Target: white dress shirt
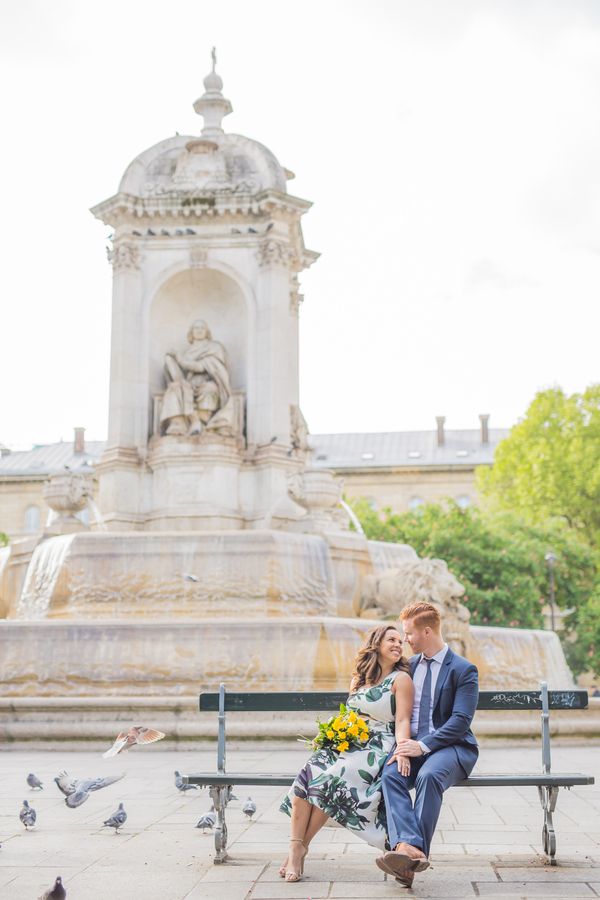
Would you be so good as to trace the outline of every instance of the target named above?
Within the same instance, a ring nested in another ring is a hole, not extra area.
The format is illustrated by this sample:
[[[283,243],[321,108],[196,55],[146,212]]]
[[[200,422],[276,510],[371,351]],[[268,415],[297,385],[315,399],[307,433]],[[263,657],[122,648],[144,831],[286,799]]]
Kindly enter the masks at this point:
[[[420,704],[423,686],[427,671],[427,666],[423,653],[415,669],[413,678],[414,690],[414,700],[411,721],[411,735],[414,740],[418,732],[419,714]],[[432,657],[431,670],[431,701],[429,723],[429,734],[435,730],[432,717],[436,684],[445,657],[449,646],[445,643],[442,649]],[[423,741],[418,741],[424,753],[430,753],[429,749]]]

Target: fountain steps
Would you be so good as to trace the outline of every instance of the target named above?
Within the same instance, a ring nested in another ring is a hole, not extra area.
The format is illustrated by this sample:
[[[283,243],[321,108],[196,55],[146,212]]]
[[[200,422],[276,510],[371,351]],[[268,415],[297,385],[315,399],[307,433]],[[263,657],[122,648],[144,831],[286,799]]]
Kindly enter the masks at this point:
[[[178,697],[25,697],[0,699],[0,746],[5,750],[36,749],[104,749],[124,726],[136,723],[144,723],[163,730],[169,737],[160,744],[162,749],[191,749],[205,740],[215,740],[217,732],[216,714],[198,712],[197,696],[186,695]],[[255,714],[240,713],[230,718],[228,736],[241,740],[272,739],[295,740],[299,734],[312,735],[316,729],[314,715],[263,714],[258,723]],[[477,736],[483,740],[516,738],[520,740],[539,738],[540,712],[513,714],[509,712],[477,712],[474,729]],[[568,739],[600,738],[600,698],[591,698],[589,710],[582,712],[554,711],[551,716],[551,732],[553,736]]]

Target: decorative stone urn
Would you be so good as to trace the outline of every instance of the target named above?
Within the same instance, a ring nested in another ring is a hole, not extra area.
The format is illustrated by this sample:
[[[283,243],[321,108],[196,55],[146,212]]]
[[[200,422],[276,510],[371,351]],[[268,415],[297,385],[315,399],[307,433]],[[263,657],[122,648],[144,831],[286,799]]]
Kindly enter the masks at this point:
[[[46,536],[64,534],[87,530],[87,526],[75,515],[87,507],[88,501],[93,495],[92,476],[80,473],[67,471],[51,475],[48,481],[43,486],[43,496],[48,506],[58,515],[49,525],[45,531]]]
[[[288,478],[288,493],[294,502],[306,510],[307,514],[304,518],[300,520],[303,531],[327,532],[340,530],[339,516],[335,515],[341,499],[342,482],[336,478],[332,470],[312,468],[307,468],[302,472],[296,473]]]

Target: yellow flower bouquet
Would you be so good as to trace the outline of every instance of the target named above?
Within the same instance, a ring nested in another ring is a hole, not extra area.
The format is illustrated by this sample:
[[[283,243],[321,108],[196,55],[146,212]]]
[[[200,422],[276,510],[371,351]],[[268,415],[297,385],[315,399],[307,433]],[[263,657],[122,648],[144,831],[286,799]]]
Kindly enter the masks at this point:
[[[345,705],[341,703],[339,714],[333,716],[325,722],[318,722],[318,733],[311,741],[307,741],[314,751],[324,748],[330,748],[339,752],[348,751],[352,747],[363,747],[369,739],[369,728],[365,721],[352,710],[348,710]]]

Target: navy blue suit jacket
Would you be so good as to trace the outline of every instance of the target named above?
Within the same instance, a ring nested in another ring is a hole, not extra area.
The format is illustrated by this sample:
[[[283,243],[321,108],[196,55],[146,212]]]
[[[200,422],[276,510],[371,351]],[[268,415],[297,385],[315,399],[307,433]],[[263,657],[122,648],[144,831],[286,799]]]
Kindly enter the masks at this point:
[[[479,690],[478,685],[478,671],[475,665],[457,654],[449,648],[443,661],[436,684],[433,700],[432,718],[435,731],[422,740],[432,752],[451,745],[455,747],[462,767],[467,777],[476,763],[479,751],[477,742],[470,728],[477,706]],[[422,654],[418,654],[409,660],[412,677]]]

